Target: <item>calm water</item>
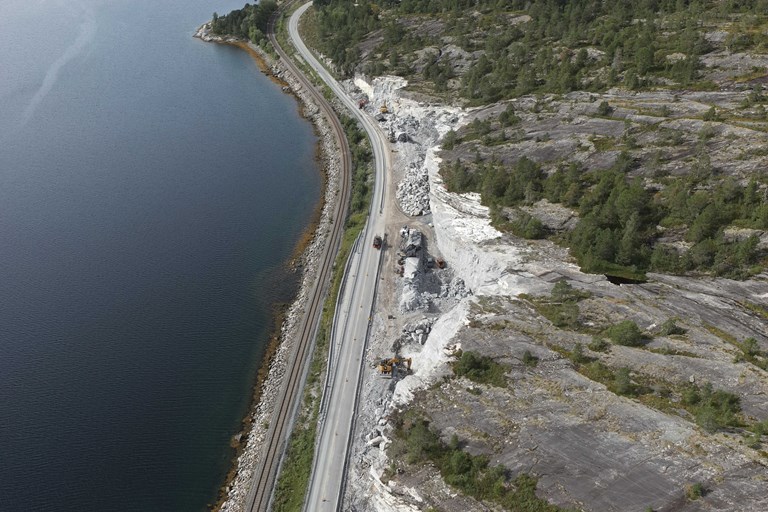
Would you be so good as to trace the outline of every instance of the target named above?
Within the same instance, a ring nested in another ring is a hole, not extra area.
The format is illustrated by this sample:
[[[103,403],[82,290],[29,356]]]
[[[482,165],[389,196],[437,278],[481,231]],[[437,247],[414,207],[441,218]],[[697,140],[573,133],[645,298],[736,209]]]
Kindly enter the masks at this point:
[[[251,386],[267,335],[271,303],[287,300],[295,283],[281,270],[319,198],[319,180],[313,160],[315,138],[310,125],[297,116],[295,101],[262,76],[247,55],[236,49],[207,44],[191,38],[194,28],[216,12],[243,6],[240,0],[0,0],[0,454],[0,511],[196,511],[213,501],[229,462],[228,443],[247,407]]]

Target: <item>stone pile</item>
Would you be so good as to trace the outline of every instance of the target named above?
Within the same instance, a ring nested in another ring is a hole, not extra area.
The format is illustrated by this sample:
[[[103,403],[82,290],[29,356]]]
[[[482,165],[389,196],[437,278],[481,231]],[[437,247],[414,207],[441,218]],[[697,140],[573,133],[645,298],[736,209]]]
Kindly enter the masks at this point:
[[[416,257],[421,258],[422,251],[423,235],[420,230],[405,228],[401,231],[401,235],[404,239],[403,246],[403,252],[406,258]]]
[[[466,286],[464,280],[459,277],[455,277],[448,283],[444,283],[441,285],[440,298],[453,298],[460,299],[472,295],[472,292]]]
[[[412,163],[408,168],[403,179],[398,185],[396,193],[396,197],[401,209],[405,214],[413,216],[425,215],[430,213],[429,192],[429,179],[426,171],[420,163]]]
[[[403,266],[403,290],[400,301],[400,309],[404,312],[428,308],[428,304],[424,303],[420,296],[421,282],[421,278],[423,274],[423,252],[422,248],[423,236],[419,230],[411,229],[405,226],[400,230],[400,235],[402,239],[401,246],[401,251],[397,254],[401,257],[398,262]]]
[[[240,39],[232,36],[221,36],[213,34],[212,31],[211,22],[201,25],[192,37],[198,38],[205,42],[224,43],[233,43],[240,42]]]
[[[431,318],[424,317],[421,320],[405,324],[402,330],[408,339],[421,345],[425,343],[427,337],[431,331],[432,326],[436,320],[435,318]]]

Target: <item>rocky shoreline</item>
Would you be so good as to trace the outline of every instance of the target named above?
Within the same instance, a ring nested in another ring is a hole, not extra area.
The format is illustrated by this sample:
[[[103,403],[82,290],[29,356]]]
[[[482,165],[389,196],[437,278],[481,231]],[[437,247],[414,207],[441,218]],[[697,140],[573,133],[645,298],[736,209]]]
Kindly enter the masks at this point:
[[[302,271],[301,284],[295,299],[286,312],[284,320],[277,336],[277,347],[272,357],[263,363],[269,367],[260,371],[267,376],[256,384],[255,399],[245,425],[250,424],[250,428],[240,434],[242,449],[237,457],[235,467],[220,493],[220,498],[213,510],[234,512],[243,510],[249,483],[260,458],[260,450],[266,436],[273,413],[274,405],[297,334],[299,321],[307,303],[309,292],[316,278],[317,263],[323,250],[332,221],[333,200],[340,187],[340,162],[338,147],[328,122],[308,93],[301,86],[294,76],[259,47],[251,43],[236,38],[218,36],[211,33],[210,23],[206,23],[197,30],[194,36],[206,42],[234,45],[246,50],[254,57],[262,71],[274,78],[286,92],[290,91],[298,100],[302,116],[313,124],[318,140],[317,160],[324,175],[324,190],[322,207],[312,233],[304,237],[305,246],[297,248],[301,253],[294,261],[294,265]]]

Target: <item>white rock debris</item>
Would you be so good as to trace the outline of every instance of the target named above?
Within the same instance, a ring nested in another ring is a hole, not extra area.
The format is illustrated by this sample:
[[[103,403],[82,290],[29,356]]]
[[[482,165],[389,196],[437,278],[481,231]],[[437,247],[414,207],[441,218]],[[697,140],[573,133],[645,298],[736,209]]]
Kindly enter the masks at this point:
[[[437,144],[440,138],[451,129],[458,128],[466,114],[459,108],[427,104],[403,97],[400,90],[407,85],[406,79],[391,77],[376,77],[369,84],[364,77],[354,78],[354,86],[363,93],[368,101],[368,107],[375,113],[385,106],[388,113],[375,116],[384,132],[390,134],[391,141],[397,145],[399,151],[405,154],[409,163],[405,172],[405,177],[399,182],[396,193],[398,204],[403,213],[412,216],[426,215],[430,213],[430,182],[425,160],[428,149]]]

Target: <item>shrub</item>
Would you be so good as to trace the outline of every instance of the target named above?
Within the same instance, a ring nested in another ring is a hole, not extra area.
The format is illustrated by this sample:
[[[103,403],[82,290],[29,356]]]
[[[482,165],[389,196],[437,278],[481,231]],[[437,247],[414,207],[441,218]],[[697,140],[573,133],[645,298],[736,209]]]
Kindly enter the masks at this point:
[[[697,482],[692,484],[687,485],[685,489],[685,493],[688,500],[694,501],[702,497],[704,493],[704,489],[702,484]]]
[[[610,345],[604,338],[597,337],[593,337],[592,341],[586,346],[591,350],[597,352],[603,352],[607,351]]]
[[[573,350],[570,354],[569,359],[575,364],[584,364],[592,361],[584,352],[583,344],[577,342]]]
[[[578,371],[591,380],[608,385],[613,382],[615,377],[610,368],[598,361],[593,361],[580,367]]]
[[[711,433],[728,426],[739,426],[741,422],[738,416],[741,410],[739,397],[731,393],[721,390],[715,390],[709,382],[700,388],[692,384],[684,390],[682,396],[682,403],[694,416],[696,423],[705,430]]]
[[[670,318],[661,325],[660,334],[665,336],[674,335],[681,335],[687,332],[684,328],[680,327],[676,324],[674,319]]]
[[[613,107],[611,107],[607,101],[602,101],[599,105],[597,111],[598,115],[603,116],[609,116],[613,111]]]
[[[453,364],[454,373],[458,376],[464,376],[473,381],[478,383],[487,384],[499,387],[505,387],[507,383],[505,374],[507,370],[506,366],[499,364],[490,357],[481,355],[471,351],[466,351],[461,354],[460,359]]]
[[[563,510],[536,496],[537,479],[524,473],[519,474],[511,482],[506,468],[499,465],[490,467],[487,456],[475,456],[463,451],[458,437],[454,435],[447,444],[442,441],[437,433],[432,430],[427,419],[410,417],[407,412],[396,424],[396,441],[390,447],[389,455],[394,458],[405,456],[406,461],[410,463],[422,463],[429,460],[436,466],[445,482],[465,494],[480,500],[487,500],[501,505],[504,509],[531,512],[555,512]]]
[[[512,126],[520,123],[522,120],[515,112],[514,106],[510,103],[507,107],[504,112],[499,115],[499,120],[502,126],[503,127]]]
[[[606,335],[617,344],[625,346],[641,346],[645,340],[642,332],[635,322],[629,320],[625,320],[613,326],[606,330]]]
[[[539,358],[533,355],[532,354],[529,350],[526,350],[523,355],[522,360],[525,365],[529,367],[533,367],[537,366],[539,359]]]
[[[562,279],[556,282],[551,292],[551,297],[553,301],[564,302],[577,302],[592,295],[588,292],[574,289],[566,280]]]
[[[755,338],[750,337],[743,342],[740,347],[746,357],[752,357],[761,355],[761,351],[757,342]]]
[[[713,105],[708,111],[703,114],[702,119],[705,121],[715,121],[719,120],[719,117],[716,109]]]
[[[540,220],[524,212],[520,212],[517,219],[510,224],[510,228],[513,234],[519,237],[527,239],[543,239],[546,235],[546,229]]]
[[[614,375],[613,383],[610,387],[613,392],[619,395],[628,396],[636,396],[636,387],[632,384],[630,376],[630,369],[624,367],[617,370]]]
[[[441,144],[442,149],[448,150],[452,150],[459,141],[456,132],[452,129],[450,129],[443,138],[442,145]]]

